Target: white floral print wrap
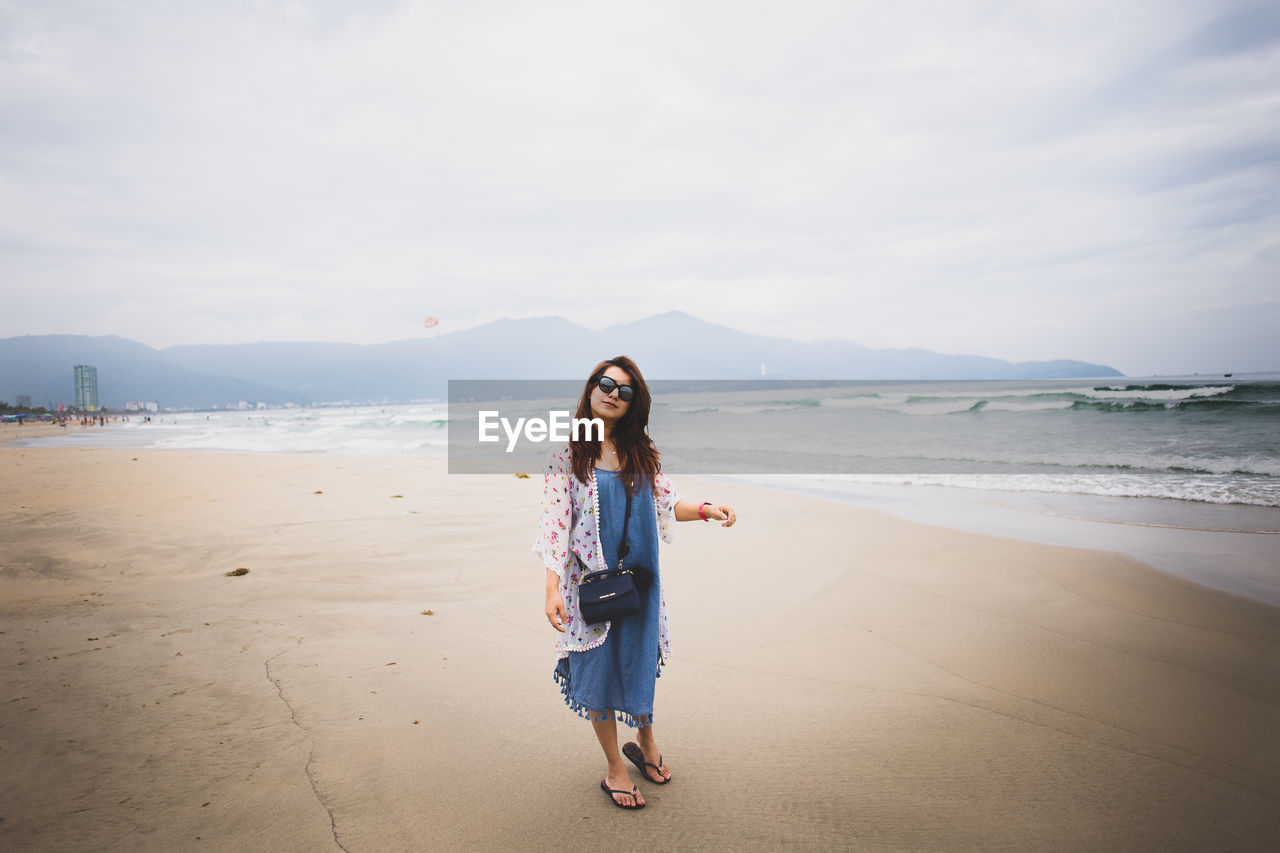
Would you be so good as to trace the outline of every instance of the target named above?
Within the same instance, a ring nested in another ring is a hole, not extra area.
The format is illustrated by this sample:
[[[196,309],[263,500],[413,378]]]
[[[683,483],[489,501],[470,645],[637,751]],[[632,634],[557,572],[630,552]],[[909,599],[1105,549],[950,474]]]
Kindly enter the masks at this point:
[[[593,468],[589,482],[583,483],[573,475],[570,446],[566,444],[552,450],[547,456],[541,505],[539,534],[532,550],[540,556],[545,567],[558,575],[568,618],[565,632],[557,635],[556,648],[559,658],[567,657],[569,652],[584,651],[601,645],[607,636],[610,622],[588,625],[583,621],[578,605],[578,586],[581,568],[571,555],[576,554],[589,571],[595,571],[606,565],[601,550],[601,540],[598,522],[598,490]],[[672,543],[676,523],[674,507],[680,499],[667,475],[659,473],[655,479],[654,495],[658,534],[663,542]],[[660,572],[659,652],[662,662],[670,658],[665,598],[661,593]]]

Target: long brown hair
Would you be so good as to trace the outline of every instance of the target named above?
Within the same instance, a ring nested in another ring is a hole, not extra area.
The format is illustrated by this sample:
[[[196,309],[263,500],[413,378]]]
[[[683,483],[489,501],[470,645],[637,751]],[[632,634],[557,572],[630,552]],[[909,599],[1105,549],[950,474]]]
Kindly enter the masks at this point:
[[[620,473],[629,492],[637,494],[640,482],[648,482],[652,489],[656,476],[661,470],[659,453],[647,433],[651,402],[651,395],[639,368],[631,358],[624,354],[600,362],[593,370],[586,382],[578,404],[575,418],[593,418],[590,402],[592,392],[607,369],[612,366],[622,369],[630,375],[634,395],[627,411],[613,426],[612,436],[620,464]],[[594,439],[594,430],[586,433],[593,438],[577,438],[570,441],[574,475],[582,482],[588,482],[593,467],[602,454],[602,442]]]

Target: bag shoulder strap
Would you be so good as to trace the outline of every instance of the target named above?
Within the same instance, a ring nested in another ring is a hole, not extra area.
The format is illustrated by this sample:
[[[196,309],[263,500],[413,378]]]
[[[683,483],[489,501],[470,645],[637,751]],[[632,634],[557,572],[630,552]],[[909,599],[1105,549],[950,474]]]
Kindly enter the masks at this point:
[[[631,492],[627,484],[624,484],[626,495],[624,522],[621,541],[618,548],[617,570],[622,571],[625,557],[629,554],[629,546],[627,538],[632,497]]]

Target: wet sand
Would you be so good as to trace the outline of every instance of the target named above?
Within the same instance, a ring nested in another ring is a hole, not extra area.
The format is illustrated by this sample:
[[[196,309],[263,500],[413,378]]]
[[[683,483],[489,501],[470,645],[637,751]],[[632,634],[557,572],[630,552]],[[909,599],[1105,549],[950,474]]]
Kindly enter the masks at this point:
[[[909,523],[881,511],[671,474],[683,495],[734,503],[742,520],[732,531],[686,522],[662,554],[675,657],[657,685],[657,734],[676,779],[665,788],[640,783],[650,806],[636,814],[614,809],[596,787],[605,770],[589,726],[566,709],[552,679],[552,635],[542,615],[542,571],[531,551],[540,479],[446,475],[444,460],[240,455],[170,451],[3,447],[4,497],[0,504],[0,804],[0,847],[16,850],[379,850],[466,849],[1273,850],[1280,841],[1280,609],[1195,585],[1115,554],[1023,542]]]

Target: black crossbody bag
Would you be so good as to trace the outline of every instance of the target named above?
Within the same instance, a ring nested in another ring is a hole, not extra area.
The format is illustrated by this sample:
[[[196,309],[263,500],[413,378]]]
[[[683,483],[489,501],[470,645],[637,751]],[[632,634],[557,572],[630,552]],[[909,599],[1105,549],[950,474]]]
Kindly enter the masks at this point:
[[[590,573],[585,573],[579,584],[579,605],[586,624],[595,624],[632,615],[640,611],[640,600],[637,588],[637,574],[646,588],[651,579],[651,574],[644,568],[630,569],[624,568],[624,562],[629,550],[627,536],[632,496],[627,489],[623,532],[618,551],[617,567]]]

